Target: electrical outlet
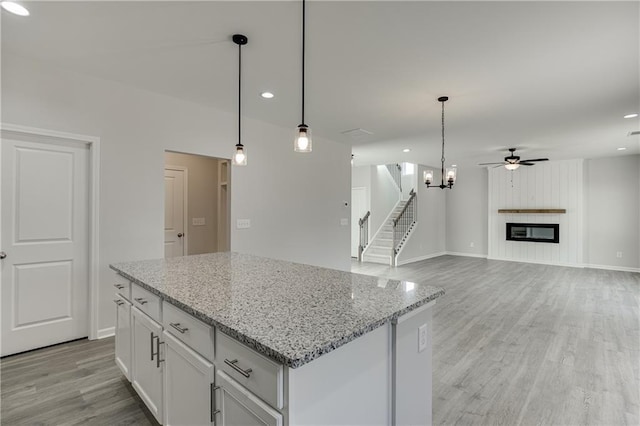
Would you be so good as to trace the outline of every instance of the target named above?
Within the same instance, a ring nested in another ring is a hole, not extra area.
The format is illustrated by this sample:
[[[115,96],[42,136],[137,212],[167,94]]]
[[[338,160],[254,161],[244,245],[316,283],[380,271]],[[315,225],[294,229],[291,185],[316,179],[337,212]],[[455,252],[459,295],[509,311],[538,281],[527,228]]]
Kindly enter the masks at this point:
[[[237,219],[237,229],[246,229],[251,227],[251,224],[250,219]]]
[[[423,324],[423,325],[419,327],[418,332],[419,341],[418,342],[418,352],[421,352],[425,350],[427,346],[427,324]]]
[[[475,243],[474,242],[470,242],[469,247],[473,248],[475,245]]]
[[[618,258],[622,258],[623,257],[623,253],[622,251],[618,251],[616,254],[617,259]]]
[[[349,224],[349,219],[347,218],[341,218],[340,221],[340,225],[343,226],[348,226]]]

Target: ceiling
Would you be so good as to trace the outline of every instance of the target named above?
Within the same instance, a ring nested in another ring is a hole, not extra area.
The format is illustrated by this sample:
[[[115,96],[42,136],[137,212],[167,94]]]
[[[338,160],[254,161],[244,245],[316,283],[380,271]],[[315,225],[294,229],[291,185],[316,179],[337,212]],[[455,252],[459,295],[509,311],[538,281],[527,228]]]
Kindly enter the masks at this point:
[[[517,147],[521,157],[560,159],[605,157],[640,153],[640,137],[627,134],[640,129],[640,119],[623,119],[624,114],[640,112],[640,2],[544,2],[314,1],[307,4],[307,87],[306,120],[317,136],[352,145],[356,164],[377,164],[402,161],[439,165],[441,144],[441,111],[437,96],[449,95],[445,108],[446,163],[464,166],[503,159],[509,147]],[[243,49],[243,113],[247,116],[293,129],[300,123],[300,39],[301,5],[299,1],[57,2],[27,2],[31,17],[22,18],[2,12],[2,49],[34,59],[48,66],[56,66],[237,113],[237,46],[230,41],[232,33],[246,34],[250,41]],[[373,133],[356,139],[341,133],[358,127]],[[258,94],[266,89],[275,93],[275,99],[265,101]]]

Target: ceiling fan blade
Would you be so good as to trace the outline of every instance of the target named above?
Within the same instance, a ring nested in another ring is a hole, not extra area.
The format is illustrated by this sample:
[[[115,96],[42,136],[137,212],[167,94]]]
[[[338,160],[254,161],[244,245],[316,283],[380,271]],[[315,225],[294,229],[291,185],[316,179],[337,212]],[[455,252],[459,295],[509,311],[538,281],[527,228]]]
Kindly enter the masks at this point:
[[[520,165],[531,166],[535,165],[534,163],[524,162],[518,162],[520,163],[516,163]]]
[[[523,160],[519,163],[526,162],[532,162],[545,161],[549,161],[549,159],[547,158],[541,158],[537,159],[531,159]]]
[[[496,165],[496,164],[500,165],[504,165],[506,163],[502,162],[494,162],[492,163],[481,163],[477,164],[480,166],[487,165]]]
[[[498,165],[491,167],[493,168],[504,167],[504,164],[500,164]]]

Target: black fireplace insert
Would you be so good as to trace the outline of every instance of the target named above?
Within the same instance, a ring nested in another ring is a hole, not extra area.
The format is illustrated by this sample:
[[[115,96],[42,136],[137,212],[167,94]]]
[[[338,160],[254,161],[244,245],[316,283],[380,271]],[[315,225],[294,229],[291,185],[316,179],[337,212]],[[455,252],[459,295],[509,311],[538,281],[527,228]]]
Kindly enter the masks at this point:
[[[517,241],[541,242],[548,243],[559,243],[559,224],[522,223],[506,223],[506,240]]]

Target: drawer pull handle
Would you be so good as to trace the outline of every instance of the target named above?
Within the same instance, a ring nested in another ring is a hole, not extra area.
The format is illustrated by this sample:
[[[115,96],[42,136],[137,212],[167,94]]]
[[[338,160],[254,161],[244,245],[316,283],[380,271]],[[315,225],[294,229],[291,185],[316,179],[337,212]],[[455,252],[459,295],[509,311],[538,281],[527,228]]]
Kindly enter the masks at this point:
[[[180,323],[169,323],[170,326],[178,331],[183,334],[189,330],[187,327],[182,327],[181,328]]]
[[[115,303],[117,303],[115,304],[119,306],[124,304],[124,301],[117,299],[114,300]]]
[[[227,359],[225,359],[224,362],[231,367],[236,371],[244,376],[244,377],[249,378],[252,371],[252,369],[251,368],[244,370],[240,368],[237,364],[238,360],[236,359],[230,361]]]
[[[122,290],[120,289],[124,289],[124,285],[120,284],[114,284],[114,288],[115,286],[116,288]]]
[[[135,301],[142,305],[146,304],[147,303],[149,302],[143,298],[134,298]]]

